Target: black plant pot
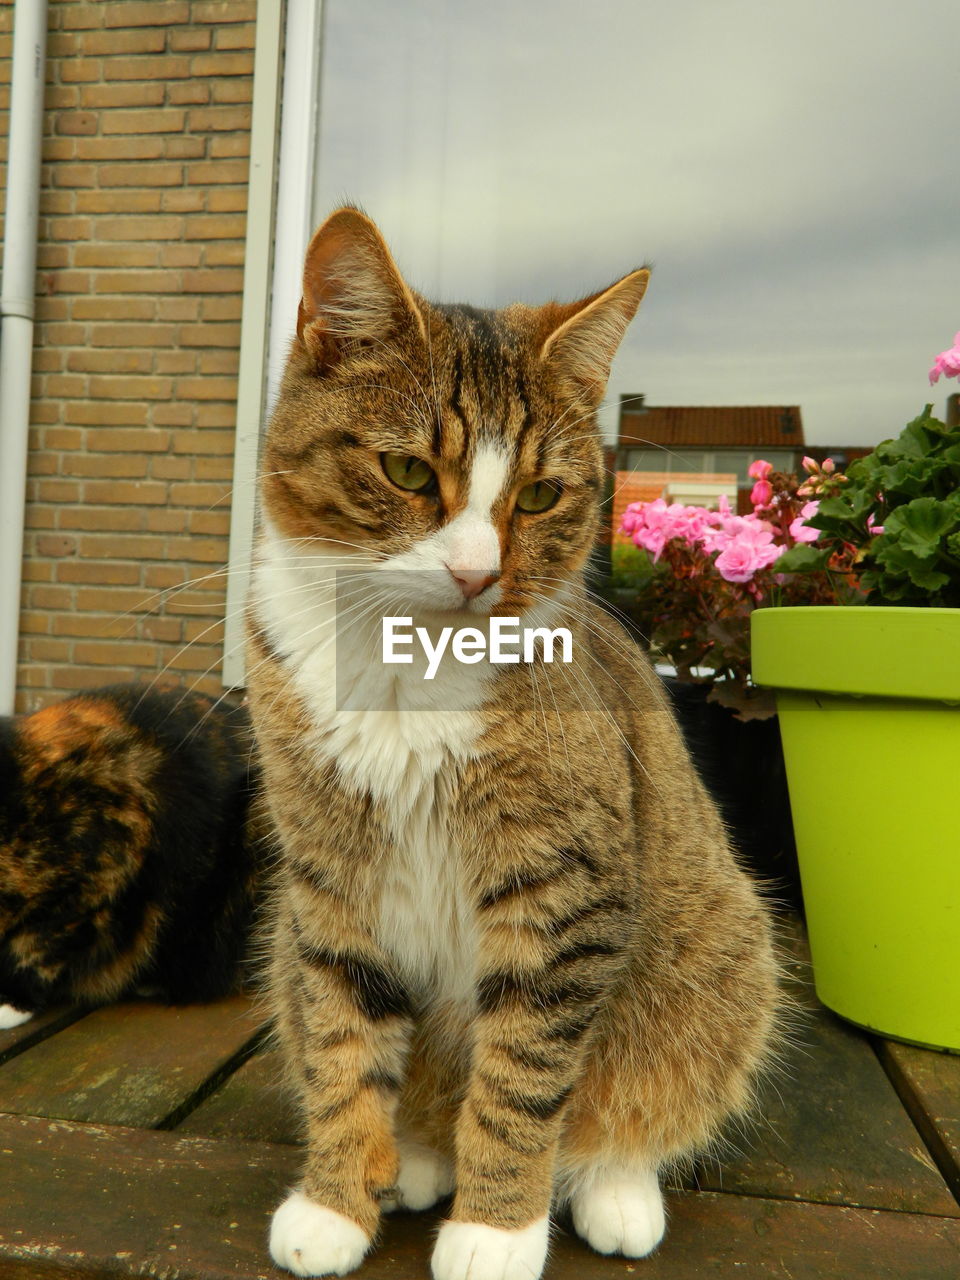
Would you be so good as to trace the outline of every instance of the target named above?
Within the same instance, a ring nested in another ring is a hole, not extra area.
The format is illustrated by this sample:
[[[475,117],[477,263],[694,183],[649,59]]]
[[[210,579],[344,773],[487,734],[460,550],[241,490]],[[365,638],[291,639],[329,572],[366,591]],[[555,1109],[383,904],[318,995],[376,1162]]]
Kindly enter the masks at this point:
[[[708,687],[664,677],[683,736],[703,781],[720,808],[744,866],[765,885],[771,897],[802,911],[798,864],[778,719],[740,721],[729,708],[707,701]]]

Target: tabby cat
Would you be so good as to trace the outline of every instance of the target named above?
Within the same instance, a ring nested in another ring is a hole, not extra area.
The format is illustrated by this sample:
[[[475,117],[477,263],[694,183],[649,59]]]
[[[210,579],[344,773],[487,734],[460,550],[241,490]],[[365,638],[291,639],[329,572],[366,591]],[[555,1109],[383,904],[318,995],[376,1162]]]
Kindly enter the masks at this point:
[[[246,710],[183,691],[156,692],[132,683],[80,694],[20,718],[0,717],[0,1027],[13,1027],[56,1002],[103,1003],[141,986],[174,1002],[214,999],[236,986],[242,979],[263,852],[259,822],[250,803],[255,780],[251,765],[252,740]]]
[[[308,1144],[302,1181],[273,1216],[272,1258],[299,1275],[347,1274],[370,1250],[384,1208],[422,1209],[455,1194],[432,1255],[435,1280],[532,1280],[545,1265],[551,1206],[570,1208],[575,1229],[598,1252],[645,1256],[665,1232],[658,1170],[710,1143],[726,1119],[749,1108],[756,1073],[767,1058],[779,1000],[766,910],[732,856],[721,821],[696,775],[647,659],[586,593],[582,572],[599,529],[603,460],[595,415],[614,353],[648,283],[645,269],[576,304],[514,305],[498,312],[430,303],[406,285],[377,229],[359,210],[341,208],[316,232],[307,253],[297,331],[263,452],[260,534],[249,609],[249,693],[268,799],[283,848],[272,913],[271,996],[291,1078],[302,1103]],[[395,666],[382,661],[382,617],[407,617],[434,637],[442,625],[483,627],[492,615],[571,632],[573,660],[547,662],[544,643],[532,663],[449,663],[426,681],[422,659]]]

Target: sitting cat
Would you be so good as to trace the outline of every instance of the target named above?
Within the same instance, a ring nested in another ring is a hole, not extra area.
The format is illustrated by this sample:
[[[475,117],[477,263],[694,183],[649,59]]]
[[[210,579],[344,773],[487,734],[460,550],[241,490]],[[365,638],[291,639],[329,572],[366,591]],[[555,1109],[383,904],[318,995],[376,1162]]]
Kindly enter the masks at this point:
[[[173,1002],[212,1000],[237,986],[242,976],[263,854],[251,801],[255,779],[251,766],[253,745],[246,710],[183,691],[158,692],[132,683],[80,694],[23,717],[0,717],[0,1027],[13,1027],[55,1002],[104,1003],[143,985]]]
[[[767,910],[736,861],[645,655],[587,596],[582,573],[599,528],[603,470],[596,415],[613,356],[648,282],[642,269],[581,302],[490,311],[429,303],[405,284],[374,224],[348,207],[322,225],[308,248],[298,327],[264,449],[261,526],[249,606],[249,692],[269,803],[283,846],[273,904],[271,989],[280,1039],[305,1117],[308,1145],[302,1182],[274,1214],[270,1245],[274,1260],[299,1275],[347,1274],[371,1248],[383,1207],[422,1209],[455,1192],[432,1257],[435,1280],[537,1280],[546,1259],[551,1206],[569,1206],[576,1231],[599,1252],[646,1255],[665,1231],[658,1171],[712,1142],[725,1120],[749,1108],[756,1074],[768,1058],[779,1002]],[[439,628],[489,625],[491,616],[570,631],[573,660],[548,662],[542,642],[532,662],[448,664],[425,680],[423,662],[383,662],[380,625],[387,616]]]

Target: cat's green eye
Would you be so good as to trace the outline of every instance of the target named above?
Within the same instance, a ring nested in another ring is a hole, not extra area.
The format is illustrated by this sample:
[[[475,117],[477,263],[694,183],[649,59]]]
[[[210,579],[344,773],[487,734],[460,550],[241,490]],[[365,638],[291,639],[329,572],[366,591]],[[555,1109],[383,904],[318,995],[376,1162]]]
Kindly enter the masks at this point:
[[[409,492],[424,492],[434,487],[436,483],[436,476],[432,468],[423,460],[413,456],[385,452],[380,455],[381,464],[388,479],[399,488]]]
[[[523,487],[517,495],[516,506],[521,512],[533,514],[545,512],[555,505],[561,495],[561,487],[558,482],[550,480],[540,480]]]

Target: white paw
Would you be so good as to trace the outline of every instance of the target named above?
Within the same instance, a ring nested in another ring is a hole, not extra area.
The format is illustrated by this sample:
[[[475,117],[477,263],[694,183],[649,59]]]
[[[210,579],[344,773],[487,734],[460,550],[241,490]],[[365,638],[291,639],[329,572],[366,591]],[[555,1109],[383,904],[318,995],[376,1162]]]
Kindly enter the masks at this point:
[[[300,1276],[345,1275],[359,1266],[372,1241],[357,1223],[335,1211],[315,1203],[300,1192],[293,1192],[274,1213],[271,1225],[269,1247],[274,1262]]]
[[[0,1030],[10,1029],[20,1025],[31,1019],[35,1015],[30,1011],[22,1011],[9,1004],[0,1004]]]
[[[432,1258],[432,1273],[435,1280],[539,1280],[546,1258],[548,1243],[548,1218],[544,1216],[521,1230],[504,1230],[480,1224],[447,1221],[441,1228]]]
[[[454,1176],[452,1162],[441,1154],[422,1144],[401,1139],[398,1143],[399,1170],[396,1182],[396,1195],[383,1199],[381,1207],[387,1212],[402,1208],[414,1211],[421,1211],[429,1208],[454,1190]]]
[[[662,1239],[665,1229],[665,1217],[662,1197],[655,1172],[651,1170],[632,1174],[623,1173],[598,1180],[588,1187],[575,1193],[571,1200],[573,1223],[578,1235],[601,1254],[620,1253],[628,1257],[642,1257],[652,1252]]]

